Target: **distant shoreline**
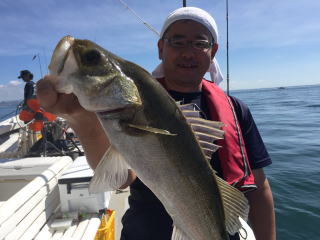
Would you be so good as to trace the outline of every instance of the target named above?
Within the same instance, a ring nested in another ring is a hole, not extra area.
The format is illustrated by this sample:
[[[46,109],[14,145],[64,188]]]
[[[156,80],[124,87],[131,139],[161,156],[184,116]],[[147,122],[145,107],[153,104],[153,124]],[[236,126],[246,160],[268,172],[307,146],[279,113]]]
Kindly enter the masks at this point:
[[[300,85],[282,86],[278,86],[263,88],[256,88],[238,89],[232,89],[232,87],[231,85],[230,91],[231,93],[234,92],[252,91],[259,90],[276,90],[284,88],[294,88],[305,87],[320,86],[320,84],[307,84],[305,85]],[[21,99],[19,100],[12,100],[6,101],[4,100],[0,101],[0,107],[9,107],[16,106],[23,100]]]
[[[299,85],[283,86],[279,86],[263,88],[256,88],[240,89],[232,89],[231,87],[230,92],[250,91],[261,90],[277,90],[281,87],[282,88],[292,88],[307,87],[320,86],[320,84],[309,84],[305,85]]]
[[[22,100],[13,100],[9,101],[0,101],[0,107],[13,107],[18,105]]]

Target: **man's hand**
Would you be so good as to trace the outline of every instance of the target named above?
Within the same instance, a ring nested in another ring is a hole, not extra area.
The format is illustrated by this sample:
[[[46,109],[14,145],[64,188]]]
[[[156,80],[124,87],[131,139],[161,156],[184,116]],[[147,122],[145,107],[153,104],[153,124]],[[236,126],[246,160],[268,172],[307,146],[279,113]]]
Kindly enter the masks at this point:
[[[57,92],[52,82],[52,76],[46,76],[45,78],[38,81],[37,84],[37,98],[44,109],[49,112],[57,115],[67,120],[70,126],[79,138],[85,152],[89,164],[94,170],[97,165],[109,146],[110,145],[107,137],[95,113],[85,110],[79,103],[77,97],[73,94],[65,94]]]
[[[52,76],[45,76],[44,79],[39,80],[36,87],[37,93],[37,97],[39,101],[41,106],[47,111],[51,113],[55,114],[64,118],[72,123],[77,122],[76,120],[79,116],[84,115],[93,116],[94,114],[87,111],[81,107],[77,98],[74,94],[68,94],[58,93],[55,88],[52,82]]]

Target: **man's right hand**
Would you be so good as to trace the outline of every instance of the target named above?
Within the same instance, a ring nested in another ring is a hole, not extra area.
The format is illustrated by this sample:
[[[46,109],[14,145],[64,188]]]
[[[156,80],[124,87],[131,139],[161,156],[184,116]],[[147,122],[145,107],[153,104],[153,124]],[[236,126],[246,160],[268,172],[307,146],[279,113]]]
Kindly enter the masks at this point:
[[[84,149],[89,164],[94,170],[97,165],[109,146],[110,144],[108,139],[95,113],[85,110],[79,103],[77,97],[73,94],[69,94],[59,93],[55,90],[55,86],[53,84],[53,76],[46,76],[37,82],[37,98],[44,110],[57,115],[67,120],[70,126],[75,132],[79,139]]]
[[[72,123],[74,123],[79,116],[84,115],[92,115],[95,113],[91,113],[82,108],[77,98],[74,94],[70,94],[58,93],[55,89],[55,87],[52,82],[52,76],[45,76],[44,79],[39,80],[36,87],[37,93],[37,97],[39,101],[41,106],[47,111],[51,113],[55,114],[64,118]]]

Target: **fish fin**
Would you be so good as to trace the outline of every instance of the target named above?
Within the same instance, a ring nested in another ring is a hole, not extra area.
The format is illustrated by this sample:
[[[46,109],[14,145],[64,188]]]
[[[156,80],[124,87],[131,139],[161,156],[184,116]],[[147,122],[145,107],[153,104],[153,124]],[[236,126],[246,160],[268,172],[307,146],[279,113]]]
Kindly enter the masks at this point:
[[[220,148],[221,148],[221,146],[208,142],[199,140],[199,143],[203,150],[207,149],[208,150],[210,151],[210,156],[216,151]]]
[[[180,229],[175,226],[174,226],[171,238],[171,240],[193,240],[189,237],[188,237],[186,233],[185,233]]]
[[[103,192],[108,191],[115,190],[119,188],[127,181],[128,175],[128,171],[129,167],[120,153],[112,146],[110,146],[102,158],[94,171],[94,175],[91,180],[89,186],[89,192],[92,193]]]
[[[219,187],[221,194],[225,217],[225,221],[226,229],[229,234],[233,235],[238,232],[243,227],[238,217],[240,217],[246,221],[248,220],[249,206],[248,201],[244,194],[237,189],[230,185],[225,181],[219,177],[216,177]]]
[[[195,104],[193,103],[183,104],[183,102],[181,101],[175,103],[179,104],[178,105],[178,106],[182,111],[187,110],[192,111],[196,111],[200,112],[201,109]]]
[[[145,131],[157,134],[167,135],[172,136],[176,136],[177,134],[170,133],[169,131],[162,129],[155,128],[147,126],[136,125],[132,124],[128,124],[128,126],[134,128]]]
[[[209,120],[201,118],[193,117],[188,117],[187,120],[190,124],[200,124],[209,126],[217,129],[217,130],[226,125],[222,122]],[[221,130],[220,130],[220,131],[224,132]]]
[[[218,145],[217,145],[207,142],[201,141],[200,139],[199,143],[203,151],[204,155],[211,158],[213,153],[217,151],[217,150],[222,147]]]
[[[190,103],[190,104],[179,105],[179,107],[185,117],[187,121],[191,126],[193,130],[197,133],[197,132],[210,135],[215,139],[213,140],[222,139],[224,136],[224,131],[220,129],[222,128],[220,127],[224,126],[224,123],[216,121],[208,120],[202,118],[200,113],[201,111],[199,107],[195,104],[194,103]]]
[[[191,126],[194,131],[197,132],[205,134],[210,135],[214,140],[223,139],[224,135],[224,131],[221,130],[217,128],[206,125],[202,123],[191,123]]]
[[[200,117],[200,114],[201,110],[196,104],[192,103],[187,104],[183,104],[179,101],[178,106],[186,118],[191,121],[195,121],[204,125],[211,126],[216,128],[220,128],[225,125],[221,122],[209,120],[204,119]],[[180,103],[180,106],[179,104]]]
[[[183,115],[188,119],[189,118],[200,118],[200,116],[201,116],[199,111],[189,110],[182,110]]]
[[[219,139],[223,139],[221,138],[217,138],[213,135],[208,134],[200,132],[194,132],[198,140],[199,138],[199,141],[203,141],[205,142],[212,143],[216,140]]]

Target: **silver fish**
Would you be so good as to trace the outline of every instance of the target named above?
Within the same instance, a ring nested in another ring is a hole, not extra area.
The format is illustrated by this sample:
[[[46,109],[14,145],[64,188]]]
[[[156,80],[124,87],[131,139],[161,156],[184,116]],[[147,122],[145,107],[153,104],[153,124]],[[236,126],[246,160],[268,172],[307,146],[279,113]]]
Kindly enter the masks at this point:
[[[58,44],[53,54],[49,68],[51,75],[55,75],[57,80],[56,84],[59,91],[72,92],[77,96],[81,105],[86,109],[96,113],[111,143],[111,146],[97,167],[91,185],[92,191],[99,191],[102,184],[104,191],[119,187],[119,183],[126,178],[127,167],[132,168],[145,185],[153,192],[162,203],[173,220],[174,228],[172,239],[191,239],[196,240],[229,239],[228,233],[233,234],[239,231],[241,227],[239,217],[247,220],[248,210],[248,201],[242,193],[219,178],[209,164],[200,143],[182,110],[166,91],[147,71],[135,64],[118,57],[89,40],[78,40],[66,35]],[[206,120],[197,120],[197,128],[206,125]]]

